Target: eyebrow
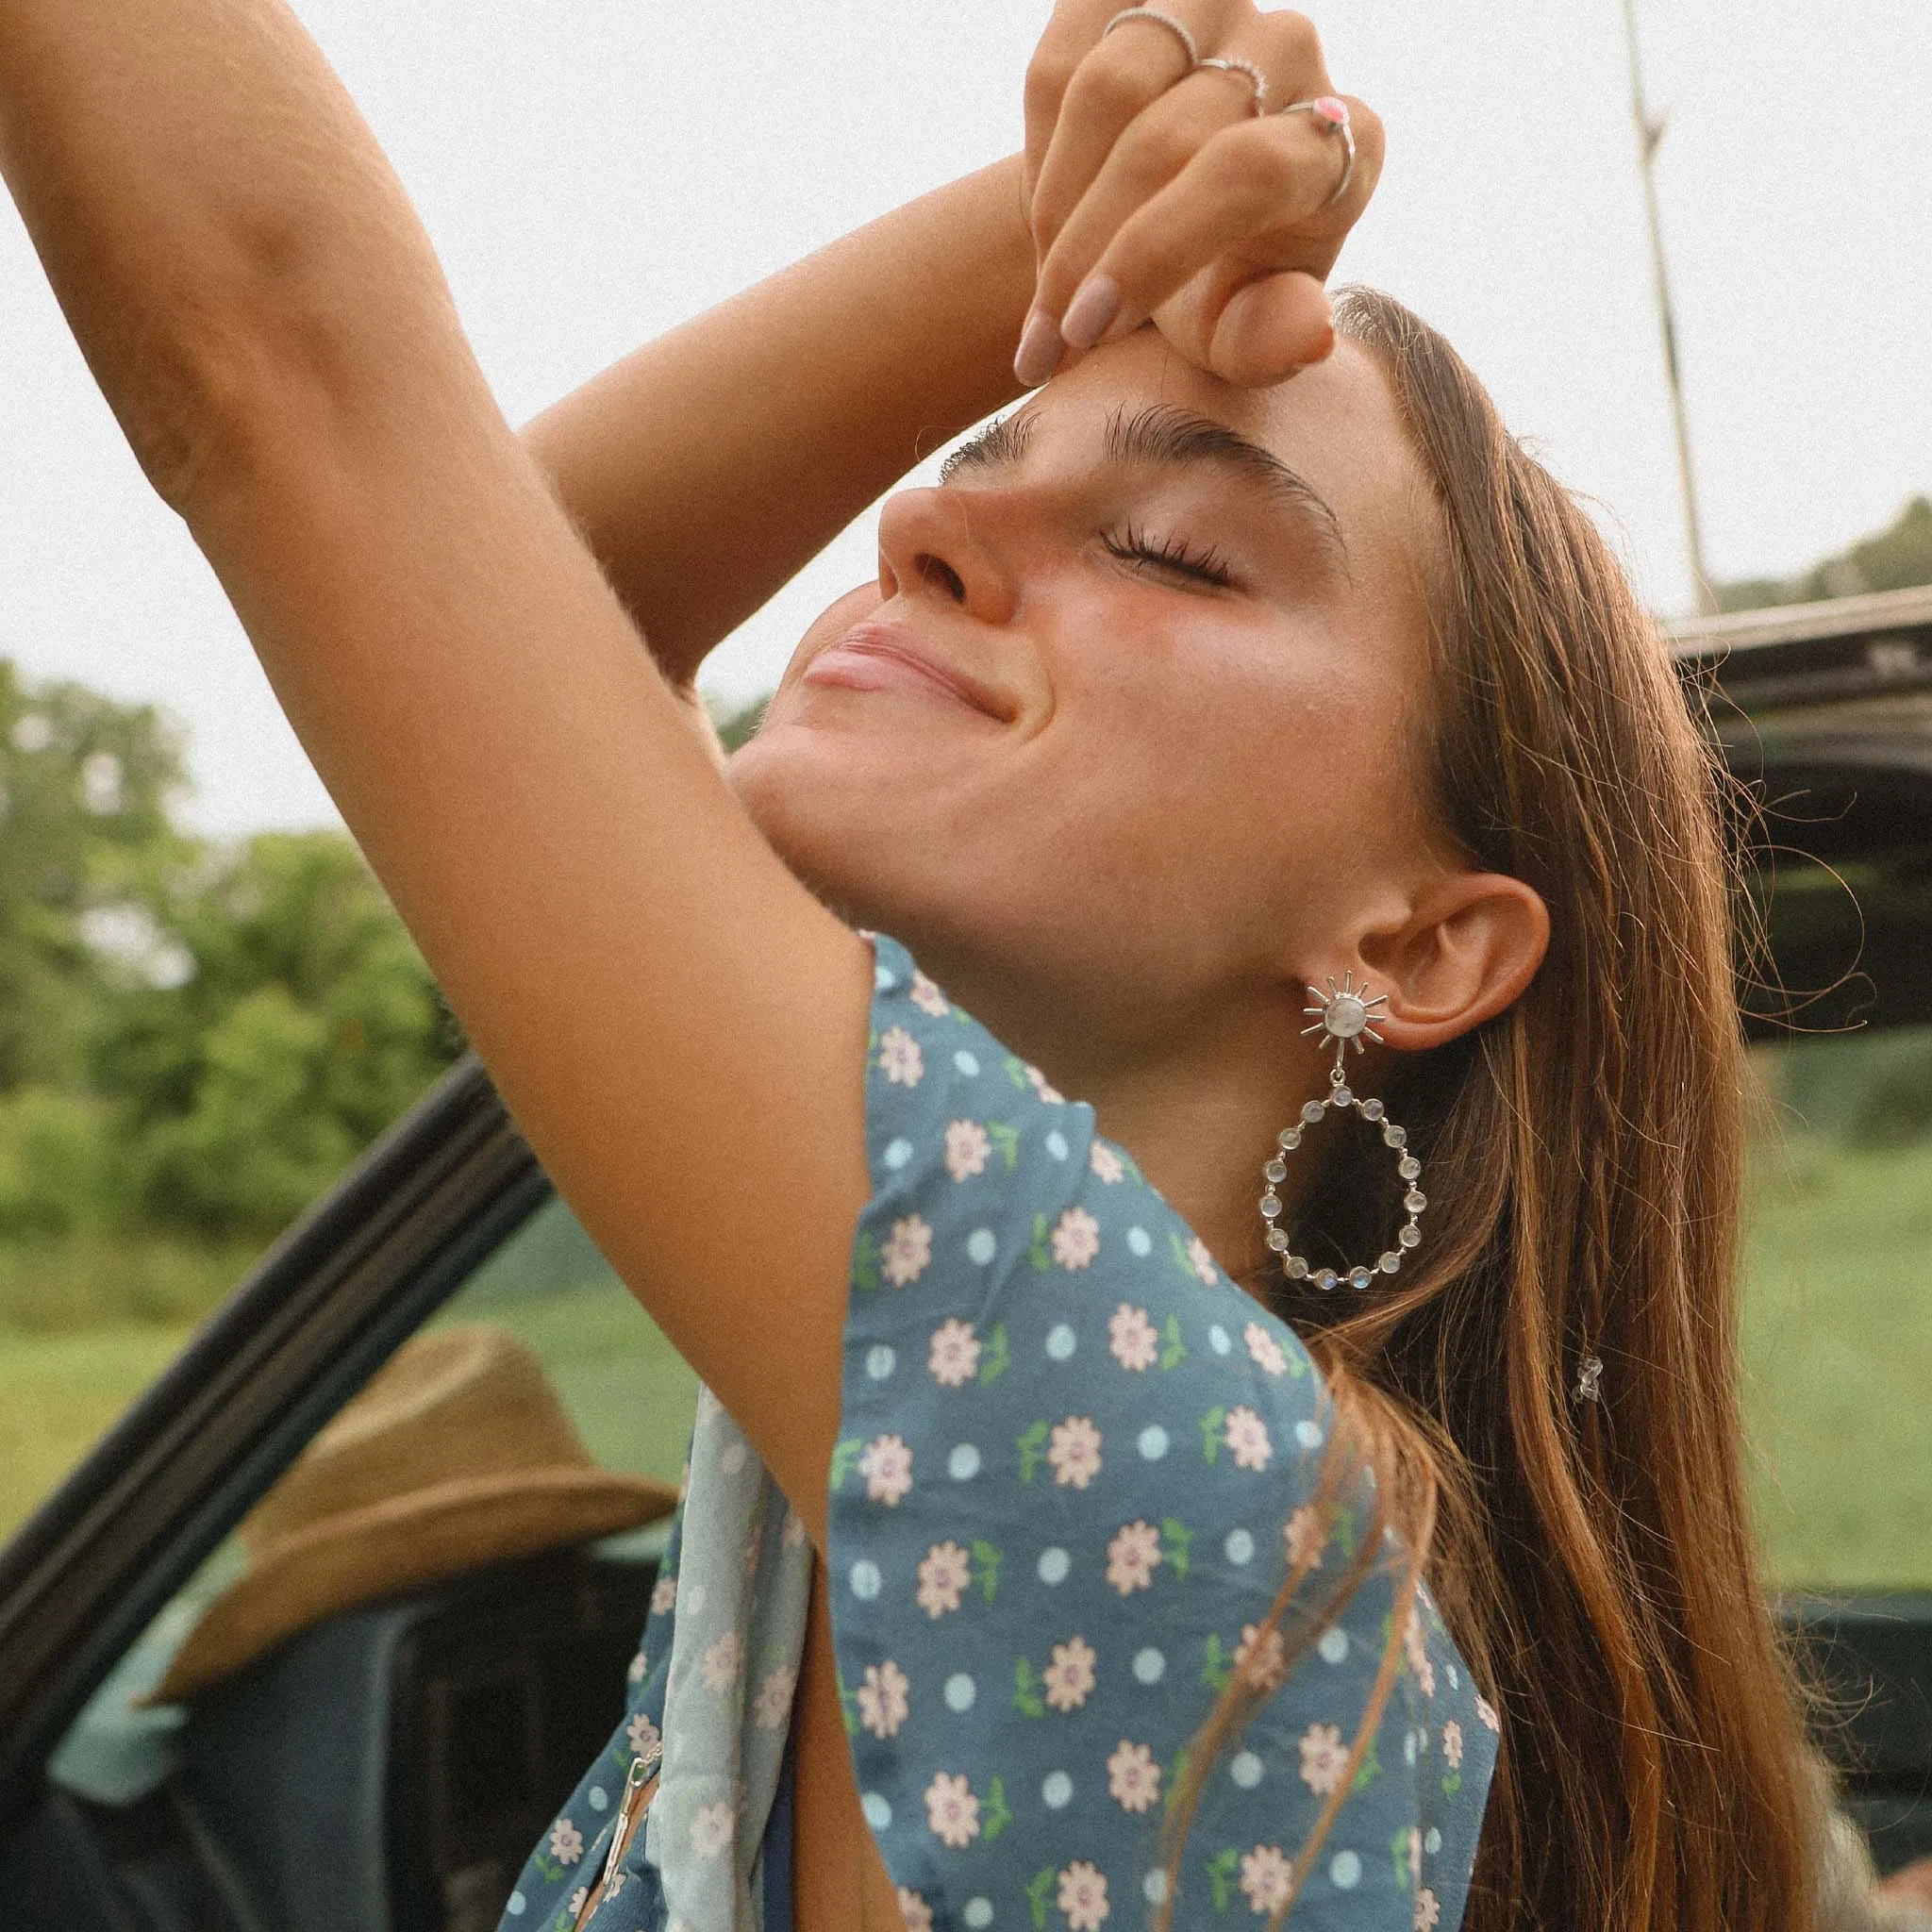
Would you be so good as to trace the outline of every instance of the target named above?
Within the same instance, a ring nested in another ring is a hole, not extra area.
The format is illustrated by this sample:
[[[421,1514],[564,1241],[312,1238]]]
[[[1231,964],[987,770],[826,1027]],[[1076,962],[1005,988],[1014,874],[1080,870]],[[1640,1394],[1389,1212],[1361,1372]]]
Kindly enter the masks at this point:
[[[1104,457],[1110,465],[1170,468],[1214,467],[1262,485],[1270,495],[1308,525],[1347,569],[1348,549],[1336,511],[1312,485],[1273,452],[1221,423],[1170,405],[1150,405],[1129,416],[1124,408],[1110,412],[1103,439]],[[1039,411],[1024,409],[991,423],[947,457],[939,475],[942,485],[965,471],[1015,467],[1022,461],[1039,420]]]

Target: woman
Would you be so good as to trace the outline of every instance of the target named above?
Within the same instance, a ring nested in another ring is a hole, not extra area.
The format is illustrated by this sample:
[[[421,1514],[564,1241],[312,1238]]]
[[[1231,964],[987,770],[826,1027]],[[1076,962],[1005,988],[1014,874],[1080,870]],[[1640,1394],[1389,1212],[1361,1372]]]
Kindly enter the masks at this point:
[[[1148,9],[1062,0],[1026,79],[1027,152],[891,216],[625,362],[514,441],[482,386],[403,194],[316,53],[275,0],[0,0],[0,159],[58,292],[146,472],[216,567],[308,746],[552,1174],[706,1383],[690,1499],[625,1729],[530,1863],[510,1924],[783,1923],[828,1926],[1277,1923],[1731,1929],[1812,1923],[1813,1874],[1795,1706],[1763,1611],[1739,1476],[1731,1292],[1742,1082],[1716,779],[1665,655],[1589,521],[1512,441],[1454,353],[1394,303],[1321,286],[1379,170],[1379,124],[1335,102],[1309,24],[1233,0]],[[720,778],[691,686],[706,652],[932,443],[1050,376],[1019,414],[884,510],[880,571],[808,633],[760,735]]]

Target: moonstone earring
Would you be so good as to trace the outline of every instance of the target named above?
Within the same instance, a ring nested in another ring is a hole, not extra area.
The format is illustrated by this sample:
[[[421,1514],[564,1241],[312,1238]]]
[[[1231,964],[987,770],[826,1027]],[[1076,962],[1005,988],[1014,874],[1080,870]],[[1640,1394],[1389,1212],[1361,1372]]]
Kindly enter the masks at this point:
[[[1377,1008],[1386,1005],[1387,994],[1371,995],[1366,983],[1357,988],[1350,969],[1340,986],[1330,975],[1325,995],[1311,984],[1307,990],[1313,1004],[1304,1009],[1313,1023],[1303,1030],[1305,1037],[1323,1035],[1335,1043],[1336,1058],[1329,1074],[1330,1092],[1325,1099],[1311,1100],[1303,1107],[1299,1122],[1280,1130],[1277,1151],[1263,1166],[1266,1190],[1259,1203],[1269,1249],[1281,1257],[1284,1274],[1292,1281],[1310,1280],[1319,1290],[1331,1291],[1343,1279],[1357,1290],[1368,1290],[1378,1274],[1393,1276],[1407,1255],[1421,1243],[1419,1218],[1428,1202],[1418,1187],[1423,1165],[1408,1149],[1406,1129],[1388,1119],[1382,1100],[1356,1096],[1345,1082],[1344,1061],[1352,1041],[1358,1055],[1366,1051],[1362,1035],[1382,1044],[1382,1037],[1373,1029]],[[1372,1264],[1358,1264],[1339,1272],[1330,1267],[1312,1269],[1307,1259],[1291,1252],[1288,1233],[1279,1224],[1285,1206],[1274,1190],[1287,1174],[1286,1157],[1299,1148],[1306,1129],[1320,1123],[1330,1108],[1356,1108],[1364,1121],[1378,1125],[1384,1144],[1395,1153],[1398,1174],[1407,1185],[1403,1205],[1408,1218],[1397,1231],[1395,1244]]]

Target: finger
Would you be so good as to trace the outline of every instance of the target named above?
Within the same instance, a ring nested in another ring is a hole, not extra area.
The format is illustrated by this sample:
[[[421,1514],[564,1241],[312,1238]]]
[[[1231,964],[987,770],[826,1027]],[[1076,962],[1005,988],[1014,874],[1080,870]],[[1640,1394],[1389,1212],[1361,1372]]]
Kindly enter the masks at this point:
[[[1161,332],[1193,362],[1235,387],[1260,387],[1281,381],[1299,370],[1326,358],[1336,341],[1330,301],[1320,278],[1302,270],[1289,270],[1260,275],[1230,286],[1228,276],[1211,272],[1199,277],[1155,312]]]
[[[1372,193],[1379,166],[1379,142],[1358,143],[1356,167],[1341,202],[1332,201],[1345,156],[1332,131],[1309,114],[1274,115],[1221,129],[1160,185],[1148,191],[1157,167],[1171,168],[1174,151],[1134,154],[1144,142],[1130,136],[1068,225],[1041,271],[1035,308],[1051,313],[1058,301],[1067,341],[1079,349],[1129,333],[1190,279],[1224,255],[1240,255],[1253,270],[1296,268],[1325,275],[1347,231]]]

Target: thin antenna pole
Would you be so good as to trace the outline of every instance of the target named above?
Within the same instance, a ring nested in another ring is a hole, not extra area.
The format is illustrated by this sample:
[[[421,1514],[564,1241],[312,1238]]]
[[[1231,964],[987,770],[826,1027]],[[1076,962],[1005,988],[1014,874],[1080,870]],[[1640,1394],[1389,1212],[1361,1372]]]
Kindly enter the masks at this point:
[[[1638,133],[1640,163],[1676,455],[1684,531],[1696,610],[1699,615],[1715,615],[1719,605],[1705,564],[1697,493],[1677,348],[1675,326],[1655,178],[1655,161],[1667,127],[1664,117],[1652,117],[1645,99],[1639,45],[1635,0],[1623,0],[1633,114]]]

